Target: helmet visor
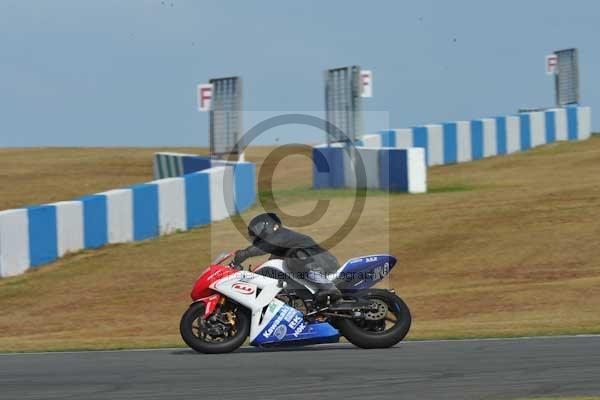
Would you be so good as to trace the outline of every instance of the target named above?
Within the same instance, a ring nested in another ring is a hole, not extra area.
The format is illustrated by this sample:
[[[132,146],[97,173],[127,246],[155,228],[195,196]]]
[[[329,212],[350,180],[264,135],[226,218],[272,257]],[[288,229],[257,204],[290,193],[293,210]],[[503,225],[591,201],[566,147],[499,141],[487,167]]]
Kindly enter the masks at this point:
[[[252,238],[260,237],[263,232],[265,229],[267,223],[263,221],[261,221],[256,223],[249,226],[248,228],[249,236]]]

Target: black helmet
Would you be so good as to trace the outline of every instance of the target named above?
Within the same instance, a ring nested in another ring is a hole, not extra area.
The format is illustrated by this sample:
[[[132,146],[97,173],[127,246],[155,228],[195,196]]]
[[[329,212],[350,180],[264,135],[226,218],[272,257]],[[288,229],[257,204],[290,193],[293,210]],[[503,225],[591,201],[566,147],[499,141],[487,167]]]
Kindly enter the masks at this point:
[[[248,233],[251,238],[255,238],[258,237],[263,239],[271,235],[274,231],[274,225],[281,225],[282,223],[279,217],[274,213],[264,213],[258,215],[251,220],[248,226]]]

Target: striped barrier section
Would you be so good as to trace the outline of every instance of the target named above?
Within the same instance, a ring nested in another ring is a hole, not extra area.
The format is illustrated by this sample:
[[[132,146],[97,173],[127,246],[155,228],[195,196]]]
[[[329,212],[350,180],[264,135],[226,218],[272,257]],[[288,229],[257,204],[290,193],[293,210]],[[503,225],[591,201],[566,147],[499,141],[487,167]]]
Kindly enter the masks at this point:
[[[86,249],[93,249],[109,244],[143,240],[189,229],[223,219],[247,209],[253,205],[255,200],[255,167],[253,163],[241,162],[209,168],[179,177],[168,178],[87,196],[74,200],[0,212],[0,277],[20,275],[28,269],[49,263],[67,254]]]
[[[426,192],[426,174],[425,153],[423,149],[417,148],[404,149],[390,148],[346,147],[337,145],[330,146],[318,146],[313,148],[313,188],[317,189],[332,188],[361,188],[413,193],[421,193]],[[359,172],[364,168],[364,176]],[[363,168],[358,168],[361,164]]]
[[[424,148],[426,152],[427,165],[431,166],[464,162],[495,156],[525,151],[538,146],[564,140],[574,141],[588,139],[591,134],[591,107],[577,107],[573,106],[492,118],[486,118],[469,121],[461,121],[432,124],[406,129],[385,130],[376,134],[364,135],[357,141],[357,145],[368,147]]]
[[[190,173],[197,172],[218,166],[232,165],[237,162],[223,160],[208,156],[201,156],[190,154],[163,152],[155,153],[153,161],[153,175],[155,180],[182,176]]]

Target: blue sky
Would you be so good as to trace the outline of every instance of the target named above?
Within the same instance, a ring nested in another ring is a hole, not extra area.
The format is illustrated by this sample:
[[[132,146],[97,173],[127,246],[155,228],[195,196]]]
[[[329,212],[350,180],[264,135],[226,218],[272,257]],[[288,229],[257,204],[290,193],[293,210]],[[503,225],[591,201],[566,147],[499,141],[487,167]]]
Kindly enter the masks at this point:
[[[244,80],[245,109],[259,112],[314,111],[323,108],[323,69],[354,64],[374,71],[374,98],[365,100],[365,110],[388,112],[390,127],[397,128],[447,120],[468,119],[512,113],[519,108],[553,106],[553,80],[544,73],[544,56],[557,49],[578,46],[580,53],[581,103],[600,109],[600,75],[600,27],[600,2],[592,1],[355,1],[247,2],[186,0],[66,1],[0,0],[0,146],[118,146],[207,145],[208,114],[196,112],[195,86],[213,77],[240,75]],[[275,135],[283,142],[319,142],[324,135],[292,127]],[[366,116],[366,130],[386,128],[384,121]]]

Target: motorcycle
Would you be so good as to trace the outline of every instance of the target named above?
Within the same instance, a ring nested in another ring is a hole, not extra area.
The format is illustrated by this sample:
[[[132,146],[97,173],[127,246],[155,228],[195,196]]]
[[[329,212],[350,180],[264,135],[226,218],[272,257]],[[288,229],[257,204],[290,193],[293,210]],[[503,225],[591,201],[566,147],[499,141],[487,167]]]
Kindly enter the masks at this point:
[[[235,252],[220,254],[203,272],[196,281],[191,293],[192,302],[181,318],[180,333],[185,343],[199,353],[225,353],[235,351],[249,337],[250,345],[258,347],[336,343],[342,335],[351,343],[362,348],[385,348],[393,346],[405,338],[411,326],[411,314],[405,302],[391,290],[370,288],[388,275],[396,263],[396,258],[390,255],[372,255],[349,260],[334,273],[327,276],[342,292],[343,298],[333,303],[315,304],[314,294],[317,290],[313,283],[291,273],[282,259],[271,259],[260,265],[252,271],[245,271],[242,267],[226,262],[234,256]]]

